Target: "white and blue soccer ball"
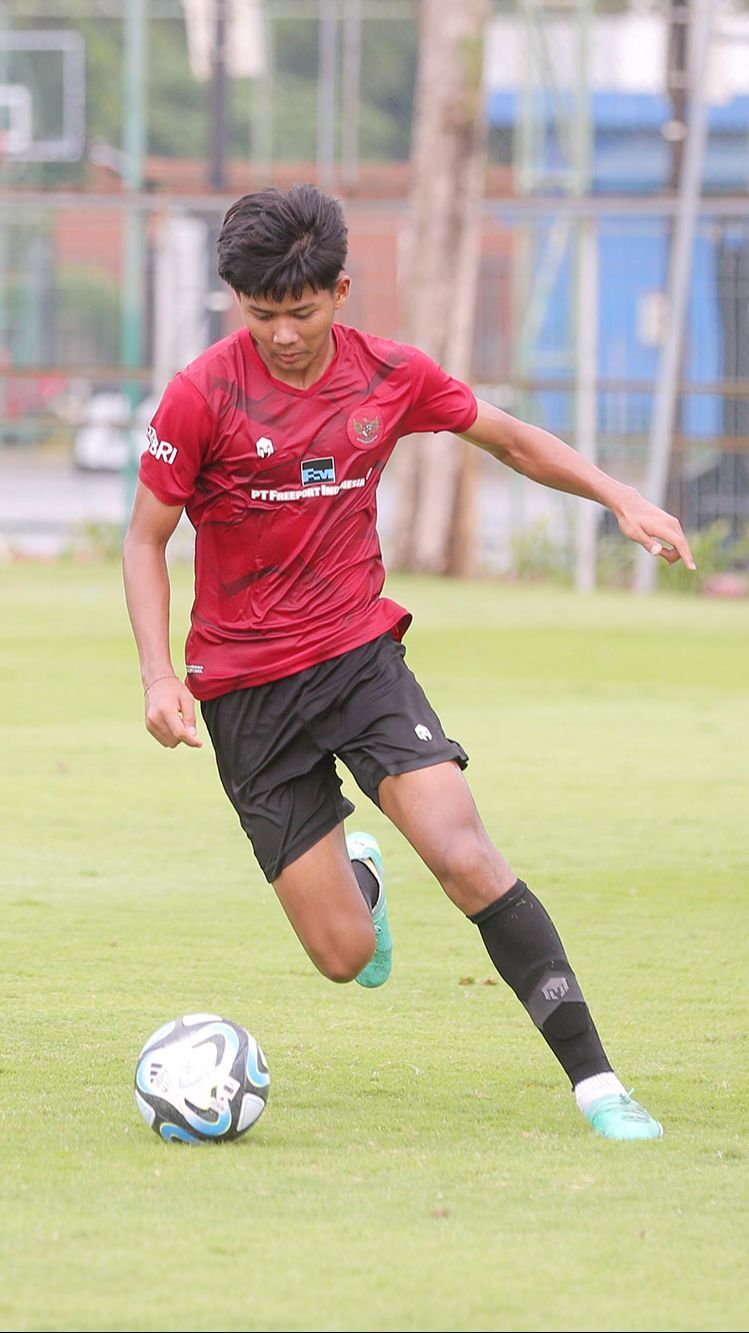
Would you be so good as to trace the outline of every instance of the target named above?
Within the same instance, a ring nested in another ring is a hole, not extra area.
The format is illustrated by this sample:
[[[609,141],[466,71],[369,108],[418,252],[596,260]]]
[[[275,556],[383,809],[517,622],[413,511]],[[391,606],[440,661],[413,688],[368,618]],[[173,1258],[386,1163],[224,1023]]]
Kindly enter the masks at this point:
[[[192,1014],[167,1022],[150,1036],[139,1054],[135,1074],[135,1101],[147,1124],[165,1140],[190,1143],[219,1142],[235,1139],[244,1134],[256,1123],[265,1108],[269,1092],[270,1076],[263,1054],[256,1040],[240,1025],[213,1014]]]

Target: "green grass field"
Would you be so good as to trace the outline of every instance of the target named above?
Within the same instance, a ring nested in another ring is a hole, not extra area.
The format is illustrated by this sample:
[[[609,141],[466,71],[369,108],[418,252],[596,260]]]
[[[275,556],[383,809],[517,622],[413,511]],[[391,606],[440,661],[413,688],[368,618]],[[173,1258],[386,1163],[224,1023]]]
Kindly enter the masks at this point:
[[[596,1140],[576,1110],[563,1076],[514,997],[494,977],[477,932],[452,908],[408,846],[357,793],[356,823],[376,831],[385,851],[396,953],[392,980],[375,994],[324,982],[299,949],[219,787],[210,750],[164,752],[143,731],[139,681],[116,566],[0,566],[2,709],[2,1027],[0,1031],[0,1328],[7,1330],[738,1330],[749,1329],[748,916],[749,605],[683,597],[578,599],[563,591],[393,579],[391,589],[416,612],[408,654],[449,730],[469,749],[471,785],[495,839],[554,915],[618,1072],[667,1128],[663,1142],[629,1145]],[[135,1060],[143,1040],[168,1017],[209,1008],[248,1026],[262,1044],[273,1076],[268,1109],[256,1128],[237,1145],[192,1149],[160,1143],[139,1118],[131,1092]],[[189,600],[189,570],[175,570],[175,643],[180,644]]]

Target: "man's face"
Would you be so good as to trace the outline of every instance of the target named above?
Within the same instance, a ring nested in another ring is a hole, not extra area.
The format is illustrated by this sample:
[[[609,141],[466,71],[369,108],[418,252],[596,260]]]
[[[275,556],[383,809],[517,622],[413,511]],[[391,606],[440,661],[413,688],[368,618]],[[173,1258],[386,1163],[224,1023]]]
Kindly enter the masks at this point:
[[[332,356],[331,330],[335,315],[347,300],[350,284],[349,277],[341,276],[334,290],[305,288],[299,299],[289,298],[276,302],[239,293],[237,297],[244,321],[266,366],[274,376],[288,381],[311,380],[324,371]]]

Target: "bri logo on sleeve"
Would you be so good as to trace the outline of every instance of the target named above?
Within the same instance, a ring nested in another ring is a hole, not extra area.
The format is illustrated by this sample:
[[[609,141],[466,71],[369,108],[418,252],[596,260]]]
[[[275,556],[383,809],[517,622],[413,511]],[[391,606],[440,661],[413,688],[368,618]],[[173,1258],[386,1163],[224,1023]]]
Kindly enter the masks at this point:
[[[148,450],[154,457],[158,461],[163,461],[171,465],[174,461],[178,452],[177,447],[170,443],[159,439],[153,426],[149,426],[147,432]]]

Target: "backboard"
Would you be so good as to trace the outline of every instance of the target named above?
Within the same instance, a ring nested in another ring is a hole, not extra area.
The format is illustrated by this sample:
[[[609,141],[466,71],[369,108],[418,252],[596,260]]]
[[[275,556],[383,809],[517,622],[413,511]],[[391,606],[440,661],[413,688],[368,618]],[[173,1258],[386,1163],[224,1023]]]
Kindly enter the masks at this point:
[[[85,142],[85,50],[82,36],[73,30],[7,30],[0,33],[0,150],[5,160],[28,162],[68,162],[78,160],[83,154]]]

